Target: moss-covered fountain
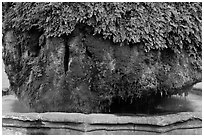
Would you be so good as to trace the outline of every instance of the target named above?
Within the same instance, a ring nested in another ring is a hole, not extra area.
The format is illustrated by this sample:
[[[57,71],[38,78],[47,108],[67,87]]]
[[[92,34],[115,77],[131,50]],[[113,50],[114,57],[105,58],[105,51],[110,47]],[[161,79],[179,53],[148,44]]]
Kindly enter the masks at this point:
[[[18,125],[24,125],[19,132],[25,134],[93,134],[96,130],[96,134],[101,134],[100,130],[105,130],[104,134],[108,134],[108,128],[112,131],[116,128],[130,130],[132,134],[146,134],[167,133],[176,128],[189,129],[188,132],[182,131],[176,131],[171,134],[201,134],[201,113],[195,113],[185,112],[177,114],[173,114],[152,116],[119,116],[111,114],[113,113],[145,113],[149,114],[154,113],[154,107],[162,100],[173,95],[188,94],[194,84],[201,82],[202,66],[202,33],[201,25],[202,17],[201,15],[202,3],[3,3],[3,58],[5,65],[5,69],[10,82],[10,90],[14,91],[19,100],[33,113],[17,113],[7,114],[3,116],[3,123],[6,130],[13,130],[8,126],[9,122]],[[112,132],[109,134],[125,134],[126,130],[124,133],[120,132]],[[156,127],[151,130],[151,124]],[[178,123],[183,121],[188,123]],[[70,129],[74,129],[72,133]]]

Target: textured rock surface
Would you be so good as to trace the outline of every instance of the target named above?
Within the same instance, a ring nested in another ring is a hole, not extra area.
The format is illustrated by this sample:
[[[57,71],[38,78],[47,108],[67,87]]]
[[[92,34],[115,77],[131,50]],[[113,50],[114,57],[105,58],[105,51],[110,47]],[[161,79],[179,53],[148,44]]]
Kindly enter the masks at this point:
[[[194,60],[184,51],[179,54],[175,54],[171,49],[155,50],[150,50],[148,53],[144,52],[142,43],[132,44],[128,45],[124,43],[115,44],[108,40],[102,39],[100,35],[92,35],[80,27],[75,29],[71,35],[58,38],[45,38],[41,33],[36,30],[21,35],[28,38],[19,45],[17,41],[18,36],[12,30],[5,33],[3,44],[3,58],[5,65],[6,72],[8,76],[12,89],[21,101],[32,110],[38,112],[56,111],[75,112],[82,112],[84,113],[117,111],[121,108],[125,108],[128,112],[128,105],[137,109],[138,105],[145,109],[144,105],[153,104],[154,100],[164,96],[176,94],[187,93],[195,83],[201,81],[201,67],[194,65],[194,61],[197,64],[201,63],[201,59]]]

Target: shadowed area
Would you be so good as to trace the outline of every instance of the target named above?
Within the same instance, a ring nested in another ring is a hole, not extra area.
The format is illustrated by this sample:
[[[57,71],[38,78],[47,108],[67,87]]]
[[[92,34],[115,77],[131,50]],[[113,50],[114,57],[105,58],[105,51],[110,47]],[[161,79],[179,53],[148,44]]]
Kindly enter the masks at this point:
[[[188,93],[190,94],[186,97],[177,96],[173,96],[170,98],[164,99],[150,114],[155,114],[153,115],[160,114],[172,113],[185,112],[202,112],[202,96],[196,95],[197,94]],[[6,95],[8,96],[3,96],[2,101],[2,113],[8,113],[12,112],[25,113],[32,112],[27,108],[20,102],[18,100],[14,95]],[[125,115],[128,115],[128,112],[119,112]],[[134,109],[133,107],[131,113],[134,113]]]
[[[162,100],[160,104],[156,106],[156,108],[150,113],[153,114],[163,114],[168,113],[187,112],[202,112],[202,83],[197,83],[192,91],[188,96],[177,96],[175,95],[169,98],[166,98]],[[19,101],[15,95],[8,95],[2,97],[2,113],[8,113],[12,112],[25,113],[32,112],[27,108]],[[3,64],[2,69],[3,67],[2,74],[2,88],[8,88],[9,86],[9,84],[7,76],[4,71],[4,64],[2,63]],[[134,112],[134,108],[130,108],[131,110],[131,112],[125,112],[121,111],[120,114],[124,113],[124,115],[128,115],[129,114],[131,115],[136,112]],[[127,108],[123,109],[120,110],[127,110]]]

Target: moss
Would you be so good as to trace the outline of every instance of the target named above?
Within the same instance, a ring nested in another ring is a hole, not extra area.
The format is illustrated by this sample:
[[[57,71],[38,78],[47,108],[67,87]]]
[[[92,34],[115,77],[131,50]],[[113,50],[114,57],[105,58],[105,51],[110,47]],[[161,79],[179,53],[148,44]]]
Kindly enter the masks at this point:
[[[17,3],[13,2],[9,3],[4,1],[3,6],[3,32],[12,29],[20,33],[30,31],[34,28],[44,32],[45,36],[50,37],[59,37],[65,35],[63,34],[69,35],[76,29],[77,25],[81,24],[89,26],[90,28],[86,30],[87,33],[102,34],[102,37],[106,39],[111,39],[113,42],[118,43],[124,42],[129,44],[143,42],[145,46],[143,50],[148,51],[151,49],[159,49],[170,48],[177,52],[178,52],[187,47],[191,53],[197,53],[201,47],[201,24],[202,18],[201,14],[202,4],[201,2],[189,3],[190,2],[167,3],[163,2],[156,3],[152,2],[148,3],[140,2],[141,3],[134,2],[122,3],[110,2],[93,3],[89,2],[85,3],[72,3],[74,2],[66,3],[61,2],[55,3],[35,3],[21,2]]]
[[[78,112],[88,113],[97,112],[114,112],[121,107],[121,111],[126,107],[129,112],[133,106],[137,110],[145,110],[147,106],[151,107],[163,97],[179,94],[187,91],[182,89],[188,88],[202,79],[200,75],[202,71],[201,64],[201,23],[200,12],[201,3],[93,3],[11,3],[8,5],[4,3],[7,8],[3,10],[4,36],[4,56],[5,65],[9,68],[7,72],[13,88],[20,99],[36,111],[40,112],[53,111]],[[191,21],[186,19],[191,17]],[[190,28],[189,24],[194,24]]]

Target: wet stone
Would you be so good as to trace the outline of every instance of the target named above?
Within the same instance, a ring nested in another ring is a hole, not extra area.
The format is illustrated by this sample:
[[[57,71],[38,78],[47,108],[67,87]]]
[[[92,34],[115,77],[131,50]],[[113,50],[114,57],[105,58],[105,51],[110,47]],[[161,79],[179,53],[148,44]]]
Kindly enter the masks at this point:
[[[163,98],[179,94],[188,93],[194,84],[201,81],[201,68],[193,68],[191,60],[184,50],[178,55],[170,49],[144,51],[144,44],[140,43],[131,44],[123,43],[114,43],[110,40],[105,40],[99,35],[94,35],[84,32],[81,28],[77,26],[72,34],[63,37],[49,38],[43,37],[42,33],[36,30],[22,35],[27,36],[27,42],[19,46],[16,42],[18,36],[12,31],[8,31],[4,37],[3,52],[3,58],[5,65],[6,72],[10,81],[11,88],[15,93],[20,101],[31,110],[37,112],[48,112],[52,111],[90,113],[106,113],[131,112],[133,107],[135,112],[151,112],[151,108],[153,107]],[[199,58],[197,61],[199,64]]]

